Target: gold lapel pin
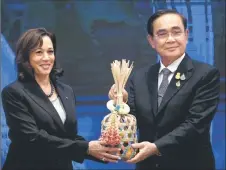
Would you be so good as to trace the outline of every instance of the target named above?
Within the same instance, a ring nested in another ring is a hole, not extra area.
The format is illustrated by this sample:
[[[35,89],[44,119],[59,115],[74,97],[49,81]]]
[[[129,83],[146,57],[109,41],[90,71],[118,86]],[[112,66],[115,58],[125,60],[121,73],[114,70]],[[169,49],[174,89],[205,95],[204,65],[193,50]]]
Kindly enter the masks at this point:
[[[177,72],[176,76],[175,77],[177,80],[180,79],[181,75],[180,76],[180,72]]]

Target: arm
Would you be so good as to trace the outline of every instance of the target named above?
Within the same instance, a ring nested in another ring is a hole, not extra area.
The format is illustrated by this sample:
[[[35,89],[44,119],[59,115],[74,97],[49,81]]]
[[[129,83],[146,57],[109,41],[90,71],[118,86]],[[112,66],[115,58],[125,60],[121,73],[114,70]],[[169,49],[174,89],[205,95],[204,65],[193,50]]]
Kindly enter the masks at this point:
[[[118,148],[111,148],[104,147],[106,144],[99,141],[90,141],[88,145],[87,151],[85,157],[87,159],[88,159],[102,163],[115,162],[117,162],[118,158],[118,157],[107,153],[105,152],[109,152],[110,154],[111,150],[114,154],[116,151],[116,149],[117,149],[118,152]],[[74,104],[76,105],[76,99],[75,94],[72,88],[70,87],[72,91],[72,96]],[[83,140],[85,139],[81,136],[76,135],[76,138],[80,138],[78,139]],[[103,159],[104,157],[106,161],[101,160]],[[77,131],[74,133],[77,134]]]
[[[39,129],[32,114],[29,110],[29,105],[21,94],[18,90],[9,87],[2,90],[2,98],[3,106],[6,116],[7,123],[9,127],[10,131],[10,137],[12,141],[19,143],[26,143],[31,147],[43,149],[47,149],[54,154],[60,157],[67,157],[72,160],[79,162],[83,161],[87,151],[88,147],[88,142],[84,141],[84,139],[78,136],[73,140],[65,138],[60,138],[56,136],[48,134],[45,130]],[[44,147],[37,147],[42,146]]]
[[[220,75],[218,70],[212,69],[207,75],[203,77],[198,88],[197,89],[192,103],[189,110],[188,109],[189,114],[184,122],[171,132],[154,142],[159,150],[161,154],[164,154],[171,150],[175,149],[177,147],[182,146],[187,143],[192,142],[197,139],[198,136],[203,133],[208,131],[212,120],[217,108],[218,103],[219,99]]]

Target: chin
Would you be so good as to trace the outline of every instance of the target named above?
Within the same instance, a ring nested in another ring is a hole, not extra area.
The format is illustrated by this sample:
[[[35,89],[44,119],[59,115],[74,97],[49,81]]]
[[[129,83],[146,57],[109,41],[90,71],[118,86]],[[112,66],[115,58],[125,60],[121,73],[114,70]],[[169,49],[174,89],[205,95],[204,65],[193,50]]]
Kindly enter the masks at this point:
[[[177,51],[172,51],[170,52],[169,52],[165,55],[168,56],[170,58],[178,58],[183,55],[179,52]]]
[[[52,68],[51,68],[44,70],[43,68],[42,70],[41,68],[40,73],[46,74],[50,74],[50,73],[52,70]]]
[[[47,71],[49,72],[45,72],[42,74],[49,75],[50,75],[51,71]]]
[[[49,76],[51,71],[43,71],[38,74],[44,76]]]

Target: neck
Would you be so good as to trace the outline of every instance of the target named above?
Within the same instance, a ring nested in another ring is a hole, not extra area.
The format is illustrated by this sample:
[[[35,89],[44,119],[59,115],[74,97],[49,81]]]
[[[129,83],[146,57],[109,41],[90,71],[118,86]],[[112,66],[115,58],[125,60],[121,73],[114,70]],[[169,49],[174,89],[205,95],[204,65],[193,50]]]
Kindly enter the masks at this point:
[[[165,57],[161,57],[161,61],[164,66],[166,67],[173,63],[175,61],[179,58],[181,57],[179,56],[180,57],[171,58]]]
[[[45,86],[43,87],[48,86],[49,86],[50,82],[50,79],[48,75],[46,76],[35,76],[35,79],[40,86]]]
[[[174,61],[176,60],[171,60],[167,58],[163,58],[162,56],[161,60],[162,64],[166,67],[170,65],[173,61]]]
[[[160,55],[159,55],[161,59],[162,64],[166,67],[167,67],[179,58],[186,55],[185,54],[184,52],[182,55],[173,57],[171,56],[172,57],[168,56],[164,56],[164,57]]]

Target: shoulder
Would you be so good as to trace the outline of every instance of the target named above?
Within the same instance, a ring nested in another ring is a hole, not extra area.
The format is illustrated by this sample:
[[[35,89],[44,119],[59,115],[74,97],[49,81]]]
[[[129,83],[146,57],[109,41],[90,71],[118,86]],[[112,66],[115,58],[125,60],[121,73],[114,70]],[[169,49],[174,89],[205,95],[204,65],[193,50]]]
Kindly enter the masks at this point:
[[[142,74],[146,74],[149,70],[149,69],[155,65],[157,64],[152,65],[148,64],[150,65],[147,65],[136,70],[136,74],[139,74],[137,75]]]
[[[216,67],[207,63],[202,62],[194,59],[191,59],[193,64],[196,69],[200,70],[204,70],[208,71],[213,70],[218,70]]]
[[[59,93],[61,91],[62,92],[66,95],[70,96],[74,99],[72,100],[75,100],[75,93],[73,89],[70,85],[66,84],[59,80],[56,81],[56,85],[58,89],[59,91],[60,89]]]
[[[207,63],[206,63],[192,59],[192,62],[195,69],[195,73],[198,74],[203,75],[201,76],[213,75],[217,74],[215,75],[220,76],[220,72],[219,72],[218,68],[217,68],[214,66]]]
[[[24,88],[23,83],[17,80],[9,84],[3,88],[2,93],[7,92],[11,92],[16,91],[20,92],[19,91]]]
[[[24,87],[23,83],[18,80],[17,80],[13,82],[4,87],[1,93],[2,97],[3,98],[8,96],[8,97],[12,96],[10,97],[15,96],[21,96],[19,97],[23,96],[20,94],[22,94],[22,90]]]
[[[138,83],[145,81],[146,81],[147,77],[150,77],[147,75],[151,74],[155,74],[155,72],[157,72],[159,68],[158,67],[158,63],[154,63],[156,64],[149,64],[143,67],[137,69],[133,71],[131,77],[130,75],[130,80],[131,80]]]
[[[73,91],[72,87],[69,85],[65,83],[60,80],[57,80],[56,83],[57,86],[65,90],[68,90]]]
[[[133,78],[138,77],[136,78],[144,76],[148,73],[149,69],[155,65],[157,64],[151,65],[149,63],[149,65],[139,68],[133,71],[135,72],[132,73],[132,77],[135,77]]]

